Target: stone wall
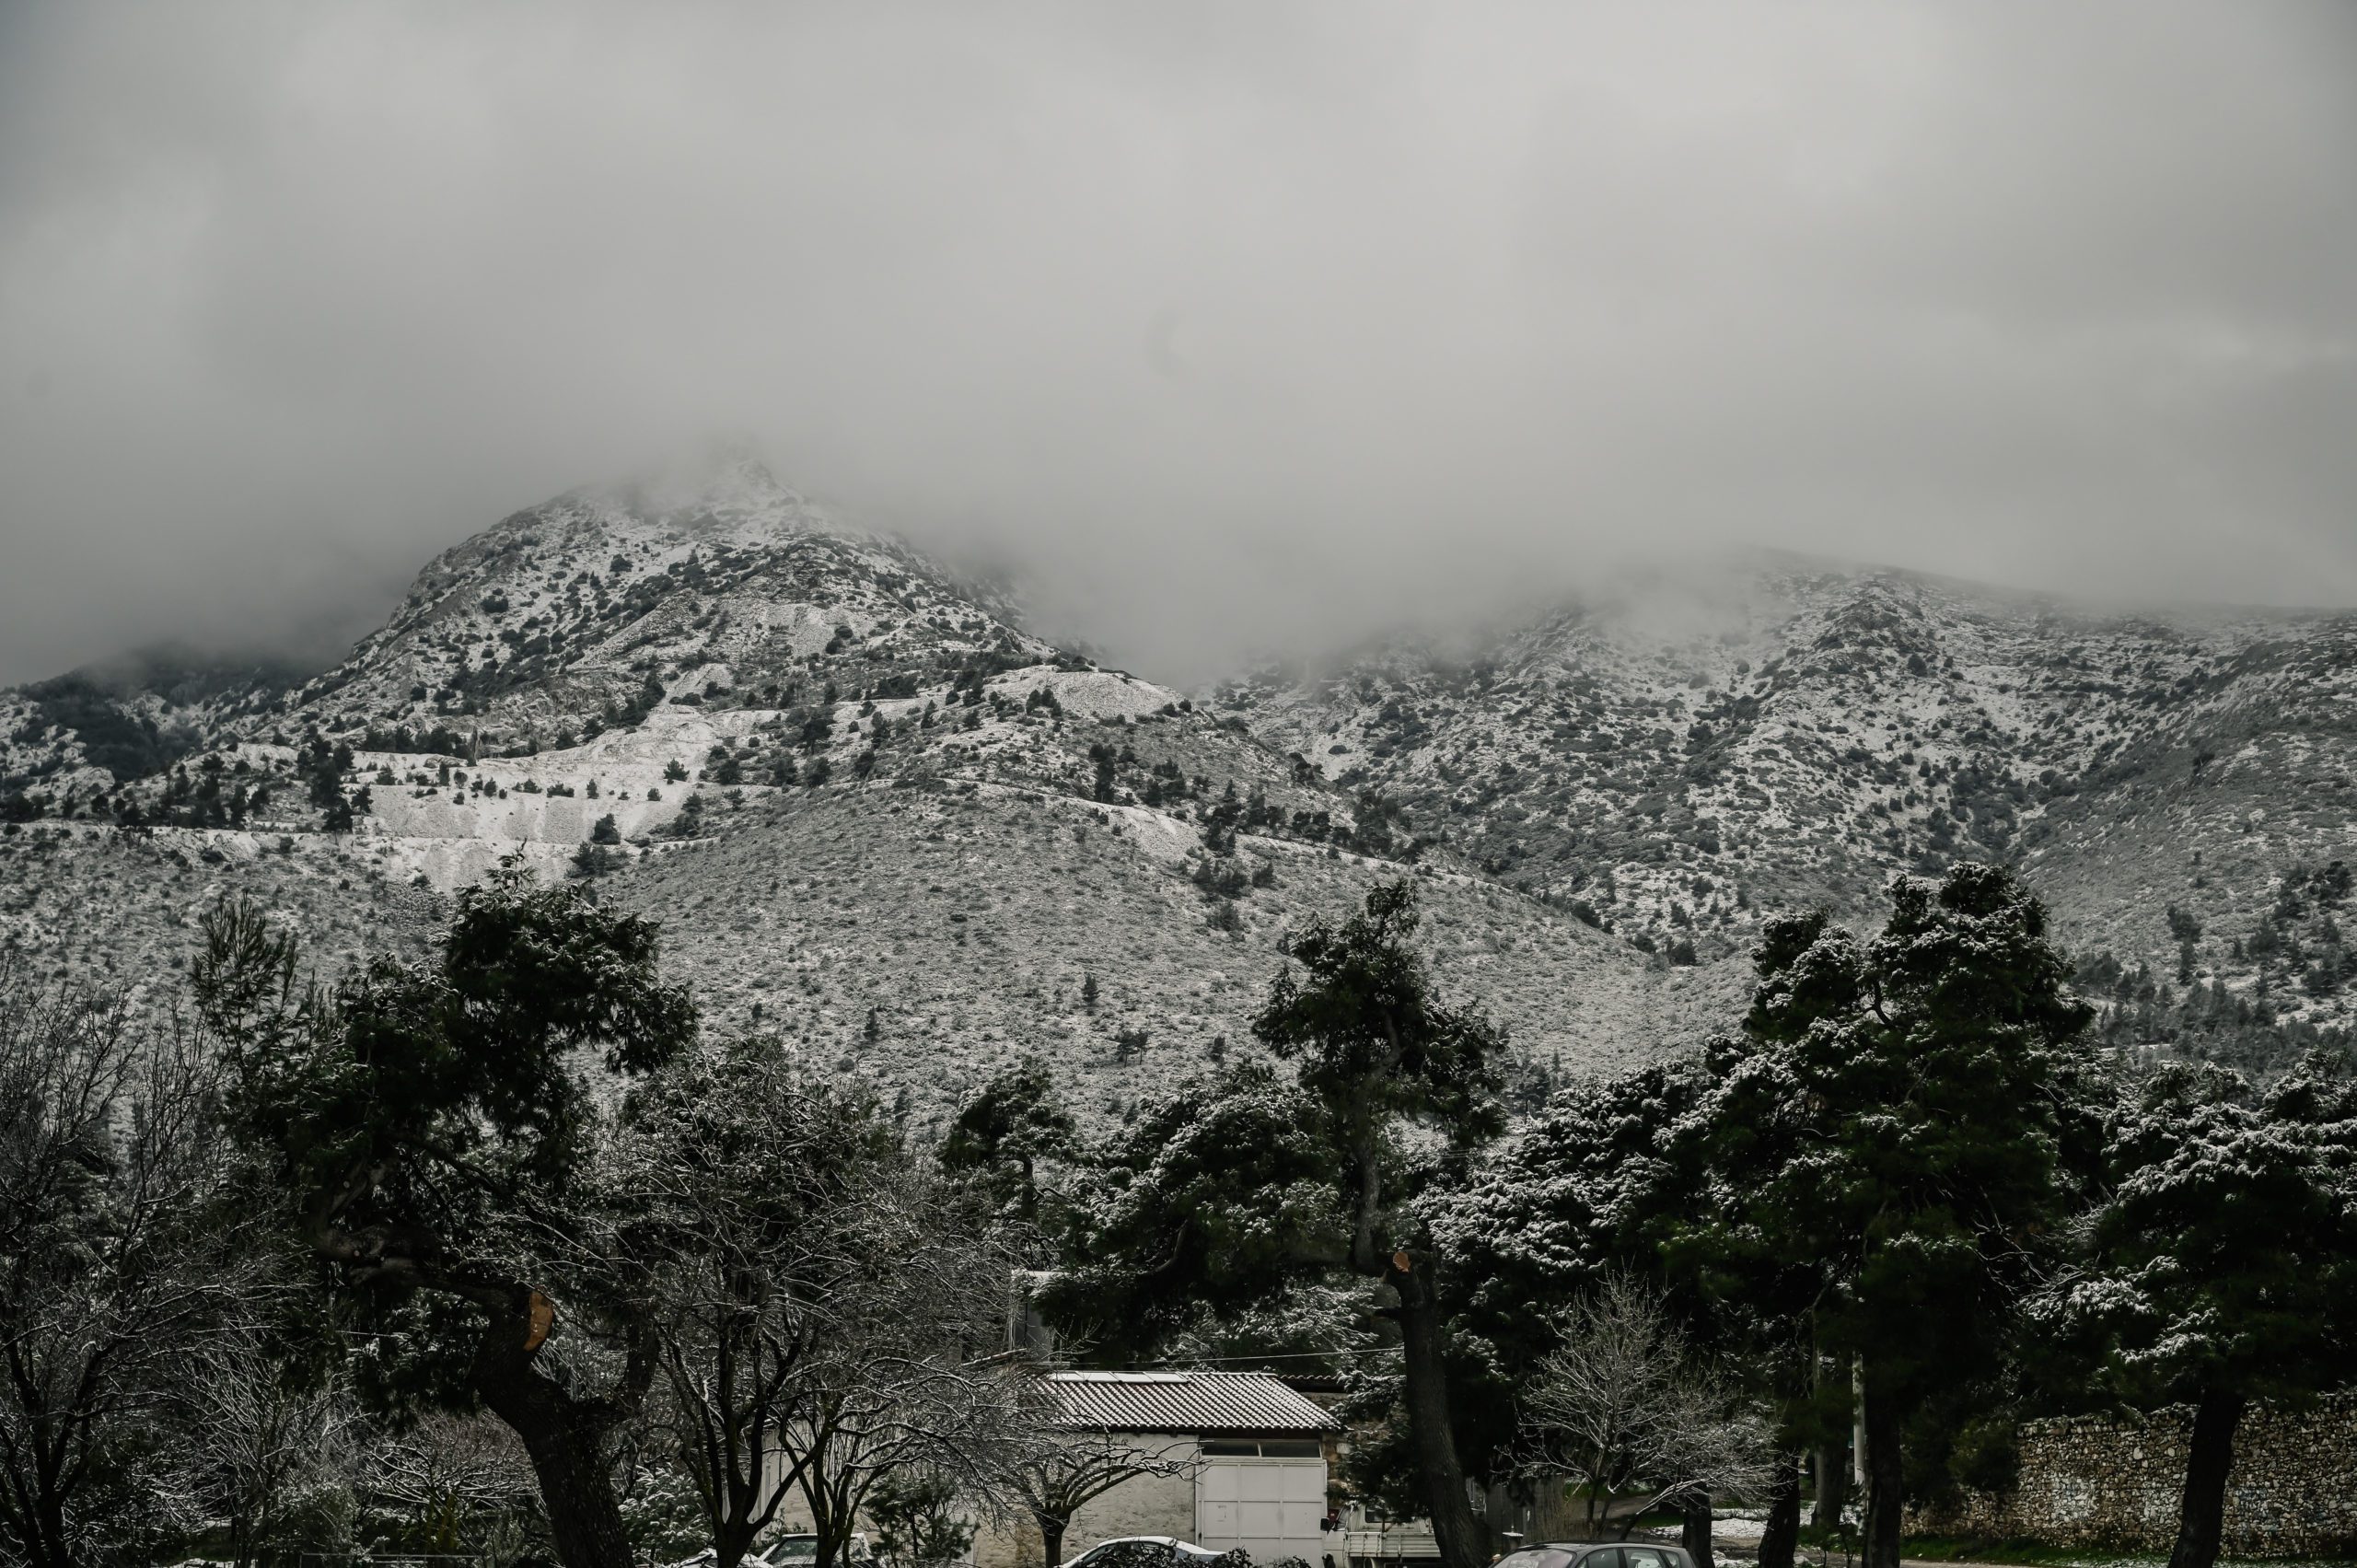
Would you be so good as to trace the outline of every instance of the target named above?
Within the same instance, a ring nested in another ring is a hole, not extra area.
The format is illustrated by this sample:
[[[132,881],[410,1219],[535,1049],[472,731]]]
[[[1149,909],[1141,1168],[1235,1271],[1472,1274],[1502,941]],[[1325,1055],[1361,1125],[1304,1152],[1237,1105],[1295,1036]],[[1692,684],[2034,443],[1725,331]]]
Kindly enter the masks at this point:
[[[2020,1435],[2020,1469],[2016,1487],[2008,1494],[1970,1494],[1956,1507],[1925,1516],[1918,1525],[1927,1531],[2049,1543],[2166,1551],[2175,1540],[2191,1419],[2189,1406],[2138,1420],[2108,1417],[2051,1419],[2025,1423]],[[2357,1549],[2357,1391],[2330,1396],[2305,1411],[2253,1407],[2237,1431],[2225,1502],[2223,1551],[2236,1556],[2339,1556]]]

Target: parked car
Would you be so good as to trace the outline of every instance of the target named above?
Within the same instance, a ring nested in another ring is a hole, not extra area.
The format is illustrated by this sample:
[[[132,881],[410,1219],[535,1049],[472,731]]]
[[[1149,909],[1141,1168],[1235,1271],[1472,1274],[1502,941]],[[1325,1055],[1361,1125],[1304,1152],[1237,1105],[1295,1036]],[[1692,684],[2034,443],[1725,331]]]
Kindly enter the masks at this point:
[[[817,1560],[817,1536],[803,1534],[784,1536],[749,1553],[743,1561],[747,1568],[809,1568]],[[874,1559],[866,1535],[855,1532],[845,1547],[845,1562],[855,1565],[873,1564]],[[708,1546],[689,1558],[668,1564],[666,1568],[714,1568],[717,1553]]]
[[[1679,1547],[1643,1542],[1605,1544],[1550,1542],[1520,1549],[1499,1559],[1492,1568],[1696,1568],[1691,1558]]]
[[[1202,1568],[1219,1558],[1220,1552],[1170,1537],[1135,1537],[1109,1539],[1069,1560],[1061,1568]]]
[[[756,1554],[770,1568],[807,1568],[817,1561],[819,1538],[814,1534],[789,1534],[778,1538]],[[875,1562],[868,1537],[863,1532],[854,1532],[846,1544],[843,1560],[850,1564],[866,1564]]]

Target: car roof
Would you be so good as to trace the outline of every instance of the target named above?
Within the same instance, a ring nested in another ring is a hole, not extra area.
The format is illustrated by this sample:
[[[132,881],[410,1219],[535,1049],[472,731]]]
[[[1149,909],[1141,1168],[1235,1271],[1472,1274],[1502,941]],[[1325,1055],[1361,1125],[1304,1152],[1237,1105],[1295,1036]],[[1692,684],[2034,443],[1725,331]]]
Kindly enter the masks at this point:
[[[1521,1550],[1539,1549],[1576,1552],[1622,1546],[1634,1547],[1668,1552],[1679,1552],[1682,1549],[1675,1545],[1651,1541],[1633,1540],[1625,1542],[1593,1542],[1549,1541],[1527,1543]]]

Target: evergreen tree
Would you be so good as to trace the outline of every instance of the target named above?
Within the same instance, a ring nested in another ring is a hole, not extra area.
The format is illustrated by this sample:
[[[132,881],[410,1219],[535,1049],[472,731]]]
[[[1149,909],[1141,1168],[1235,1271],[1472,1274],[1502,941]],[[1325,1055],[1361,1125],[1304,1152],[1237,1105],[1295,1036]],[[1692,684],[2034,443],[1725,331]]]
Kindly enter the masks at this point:
[[[297,986],[298,953],[256,910],[225,904],[206,922],[206,947],[191,973],[202,1014],[221,1037],[236,1086],[231,1106],[245,1136],[274,1155],[306,1244],[328,1278],[353,1337],[352,1366],[366,1397],[386,1411],[486,1406],[518,1433],[537,1473],[564,1568],[629,1568],[633,1557],[613,1489],[609,1441],[636,1413],[655,1367],[644,1317],[586,1279],[560,1280],[562,1248],[541,1239],[575,1235],[600,1098],[592,1062],[626,1079],[656,1071],[694,1038],[697,1018],[688,993],[658,980],[653,924],[599,910],[575,888],[537,889],[528,873],[509,865],[464,892],[430,968],[381,958],[330,993]],[[588,1372],[603,1361],[616,1370],[603,1388]],[[557,1355],[540,1354],[552,1336],[565,1339]]]
[[[1075,1149],[1077,1124],[1060,1098],[1049,1071],[1038,1057],[1029,1057],[996,1074],[966,1102],[952,1123],[940,1151],[943,1169],[973,1176],[993,1191],[1004,1212],[1028,1222],[1038,1220],[1041,1209],[1040,1163],[1068,1157]]]
[[[1093,1153],[1064,1249],[1067,1264],[1040,1294],[1040,1308],[1109,1365],[1132,1365],[1155,1353],[1167,1339],[1202,1318],[1248,1311],[1343,1264],[1347,1226],[1337,1203],[1318,1108],[1265,1064],[1248,1063],[1221,1074],[1187,1080],[1164,1098],[1142,1107],[1133,1121]]]
[[[2239,1420],[2254,1400],[2300,1403],[2357,1372],[2357,1093],[2341,1061],[2316,1053],[2256,1103],[2240,1075],[2212,1066],[2165,1066],[2108,1121],[2105,1154],[2110,1196],[2096,1215],[2096,1270],[2054,1300],[2052,1328],[2098,1330],[2108,1349],[2106,1382],[2144,1407],[2189,1402],[2194,1413],[2178,1529],[2169,1568],[2212,1568],[2219,1551],[2226,1480]]]
[[[1446,1005],[1411,943],[1418,921],[1413,883],[1404,880],[1376,885],[1359,912],[1338,925],[1316,919],[1283,945],[1289,960],[1253,1024],[1256,1038],[1295,1066],[1299,1089],[1319,1112],[1322,1165],[1348,1228],[1343,1252],[1350,1271],[1388,1288],[1394,1303],[1382,1310],[1399,1328],[1402,1349],[1402,1393],[1415,1467],[1446,1568],[1480,1568],[1492,1556],[1487,1532],[1469,1506],[1451,1416],[1435,1250],[1414,1202],[1420,1191],[1459,1175],[1471,1152],[1503,1130],[1497,1072],[1504,1037],[1480,1014]],[[1437,1154],[1410,1154],[1409,1130],[1437,1146]]]
[[[1713,1164],[1728,1208],[1701,1238],[1722,1249],[1803,1260],[1823,1271],[1827,1283],[1816,1319],[1822,1345],[1861,1366],[1867,1482],[1866,1568],[1896,1568],[1906,1485],[1902,1437],[1908,1413],[1967,1368],[1998,1363],[2040,1243],[2067,1217],[2073,1160],[2090,1161],[2096,1139],[2090,1065],[2079,1040],[2092,1012],[2065,991],[2070,970],[2047,936],[2045,910],[2003,868],[1964,864],[1935,888],[1906,877],[1892,884],[1893,914],[1882,936],[1863,945],[1818,913],[1771,922],[1754,963],[1761,980],[1741,1039],[1713,1041]]]

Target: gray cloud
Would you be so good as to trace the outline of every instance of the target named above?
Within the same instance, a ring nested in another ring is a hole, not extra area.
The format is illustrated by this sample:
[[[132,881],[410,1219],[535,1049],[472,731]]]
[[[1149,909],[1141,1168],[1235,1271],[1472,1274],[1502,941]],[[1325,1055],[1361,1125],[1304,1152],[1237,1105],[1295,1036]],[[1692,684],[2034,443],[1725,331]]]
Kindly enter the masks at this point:
[[[1611,559],[1774,544],[2117,598],[2357,603],[2357,15],[2340,6],[1964,5],[1928,6],[17,6],[0,17],[0,679],[26,679],[153,635],[270,636],[342,605],[377,612],[424,555],[513,508],[728,433],[752,436],[792,480],[891,527],[1030,559],[1084,630],[1138,665],[1200,675],[1232,646],[1344,633],[1392,617],[1563,581]]]

